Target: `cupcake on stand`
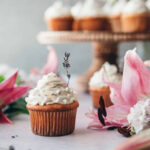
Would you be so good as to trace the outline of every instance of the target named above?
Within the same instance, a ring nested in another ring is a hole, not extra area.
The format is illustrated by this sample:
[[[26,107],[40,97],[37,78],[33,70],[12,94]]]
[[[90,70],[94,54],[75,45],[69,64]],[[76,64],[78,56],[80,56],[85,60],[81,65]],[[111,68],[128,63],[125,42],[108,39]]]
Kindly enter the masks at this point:
[[[101,8],[99,3],[95,0],[86,0],[84,4],[81,13],[80,11],[81,25],[81,29],[83,30],[92,31],[101,30],[105,30],[106,22],[106,16],[104,14],[102,9]]]
[[[81,30],[81,25],[80,14],[82,10],[83,4],[82,2],[78,2],[71,8],[71,12],[74,19],[73,24],[73,25],[72,29],[76,31]]]
[[[44,16],[47,26],[49,30],[53,30],[57,31],[64,30],[72,30],[73,16],[72,18],[71,12],[69,7],[65,6],[64,5],[61,1],[56,1],[54,4],[47,9]]]
[[[89,90],[92,97],[93,102],[93,106],[97,108],[99,108],[99,102],[100,96],[102,96],[104,100],[105,106],[108,107],[112,105],[112,103],[110,99],[110,90],[109,86],[105,83],[104,84],[103,77],[104,77],[106,81],[116,83],[121,83],[122,79],[122,75],[119,73],[118,72],[117,67],[114,65],[110,65],[107,61],[100,69],[99,71],[95,72],[93,76],[91,78],[89,82]]]
[[[146,3],[145,3],[148,9],[148,30],[150,33],[150,0],[147,0]]]
[[[126,6],[127,2],[127,0],[120,0],[113,6],[109,19],[110,17],[110,22],[112,29],[113,32],[122,32],[122,26],[121,21],[122,11],[125,6]]]
[[[122,28],[123,32],[131,33],[134,32],[146,32],[148,28],[148,10],[146,6],[144,1],[140,0],[130,0],[127,4],[123,10],[122,18],[121,22],[122,20]]]

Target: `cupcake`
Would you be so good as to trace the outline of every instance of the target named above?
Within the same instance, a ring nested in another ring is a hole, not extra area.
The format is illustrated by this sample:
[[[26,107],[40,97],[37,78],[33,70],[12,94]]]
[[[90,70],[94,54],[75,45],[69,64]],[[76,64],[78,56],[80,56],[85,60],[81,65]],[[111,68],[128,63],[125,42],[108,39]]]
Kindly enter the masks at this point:
[[[82,10],[83,4],[82,2],[78,2],[71,8],[71,12],[74,19],[73,24],[73,28],[72,26],[73,30],[77,31],[80,30],[81,30],[81,25],[80,27],[81,23],[80,25],[81,21],[80,18],[80,14]]]
[[[102,10],[99,4],[100,3],[98,3],[94,0],[86,0],[83,6],[82,10],[80,14],[81,22],[81,29],[84,30],[90,31],[101,30],[105,30],[106,20],[106,16],[104,15]]]
[[[121,32],[122,31],[121,18],[121,14],[123,9],[127,3],[127,0],[120,0],[113,6],[110,16],[110,21],[111,27],[113,32]]]
[[[146,5],[148,9],[148,31],[150,31],[150,0],[147,0],[146,3]]]
[[[61,79],[54,74],[55,73],[50,73],[50,74],[43,76],[43,77],[38,83],[35,89],[33,89],[29,92],[29,96],[26,99],[27,105],[27,109],[28,109],[30,114],[31,128],[34,134],[40,135],[43,136],[60,136],[70,134],[74,131],[77,108],[79,106],[75,92],[64,84]]]
[[[72,18],[71,12],[69,7],[64,6],[62,2],[58,1],[60,2],[56,2],[46,10],[45,15],[45,20],[47,24],[48,29],[51,30],[72,30],[73,16]]]
[[[108,31],[112,31],[111,22],[110,21],[110,17],[112,10],[112,9],[116,2],[115,0],[106,0],[106,1],[102,9],[104,14],[105,14],[106,18],[106,30]]]
[[[148,28],[148,22],[147,18],[148,14],[148,10],[144,2],[145,1],[139,0],[141,1],[137,0],[133,0],[129,1],[123,10],[122,19],[122,28],[123,32],[130,32],[128,33],[135,32],[146,32]]]
[[[121,74],[119,74],[116,66],[114,65],[110,65],[107,61],[100,69],[99,71],[95,72],[93,76],[91,78],[89,82],[89,90],[92,97],[94,107],[99,108],[99,102],[100,96],[102,96],[104,100],[105,106],[107,107],[112,105],[112,103],[110,99],[110,90],[109,86],[105,83],[104,83],[103,79],[103,75],[105,79],[109,82],[116,83],[120,83],[122,79],[122,78]]]

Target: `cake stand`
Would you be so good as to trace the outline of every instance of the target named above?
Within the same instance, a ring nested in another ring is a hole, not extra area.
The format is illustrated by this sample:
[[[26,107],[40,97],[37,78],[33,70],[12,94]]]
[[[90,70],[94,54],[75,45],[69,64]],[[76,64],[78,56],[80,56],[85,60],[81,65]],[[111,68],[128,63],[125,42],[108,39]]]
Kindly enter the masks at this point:
[[[78,87],[79,90],[82,91],[87,91],[88,89],[88,83],[90,78],[93,74],[95,72],[100,68],[105,61],[107,61],[112,64],[117,64],[118,45],[120,42],[129,41],[150,41],[150,33],[117,33],[97,31],[81,31],[77,32],[73,31],[48,31],[44,32],[40,32],[37,37],[38,41],[42,44],[62,43],[65,42],[91,42],[93,46],[93,56],[92,63],[88,71],[84,74],[78,77],[77,82],[79,86]]]

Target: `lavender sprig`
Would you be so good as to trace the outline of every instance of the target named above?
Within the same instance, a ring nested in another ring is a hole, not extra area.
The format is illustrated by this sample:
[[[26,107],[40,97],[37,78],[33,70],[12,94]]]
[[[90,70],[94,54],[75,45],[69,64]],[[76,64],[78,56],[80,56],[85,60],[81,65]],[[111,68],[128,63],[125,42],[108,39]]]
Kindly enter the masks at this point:
[[[68,80],[67,86],[69,85],[70,77],[71,79],[71,74],[69,74],[69,68],[71,67],[69,61],[70,53],[65,52],[64,59],[63,66],[66,71]]]

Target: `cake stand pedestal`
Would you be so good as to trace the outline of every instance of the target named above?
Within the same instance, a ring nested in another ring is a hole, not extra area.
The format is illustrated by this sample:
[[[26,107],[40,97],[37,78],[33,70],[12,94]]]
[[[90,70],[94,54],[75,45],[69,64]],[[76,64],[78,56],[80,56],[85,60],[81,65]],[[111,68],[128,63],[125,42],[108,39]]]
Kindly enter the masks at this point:
[[[40,32],[37,37],[38,41],[42,44],[62,43],[65,42],[91,42],[93,46],[93,56],[92,63],[88,71],[84,74],[78,77],[77,81],[78,85],[78,90],[83,91],[87,91],[88,89],[88,84],[89,80],[95,71],[99,70],[103,63],[107,61],[112,64],[117,64],[118,45],[120,42],[127,41],[150,41],[150,33],[117,33],[94,31],[85,32],[63,31],[48,31],[46,32]]]

